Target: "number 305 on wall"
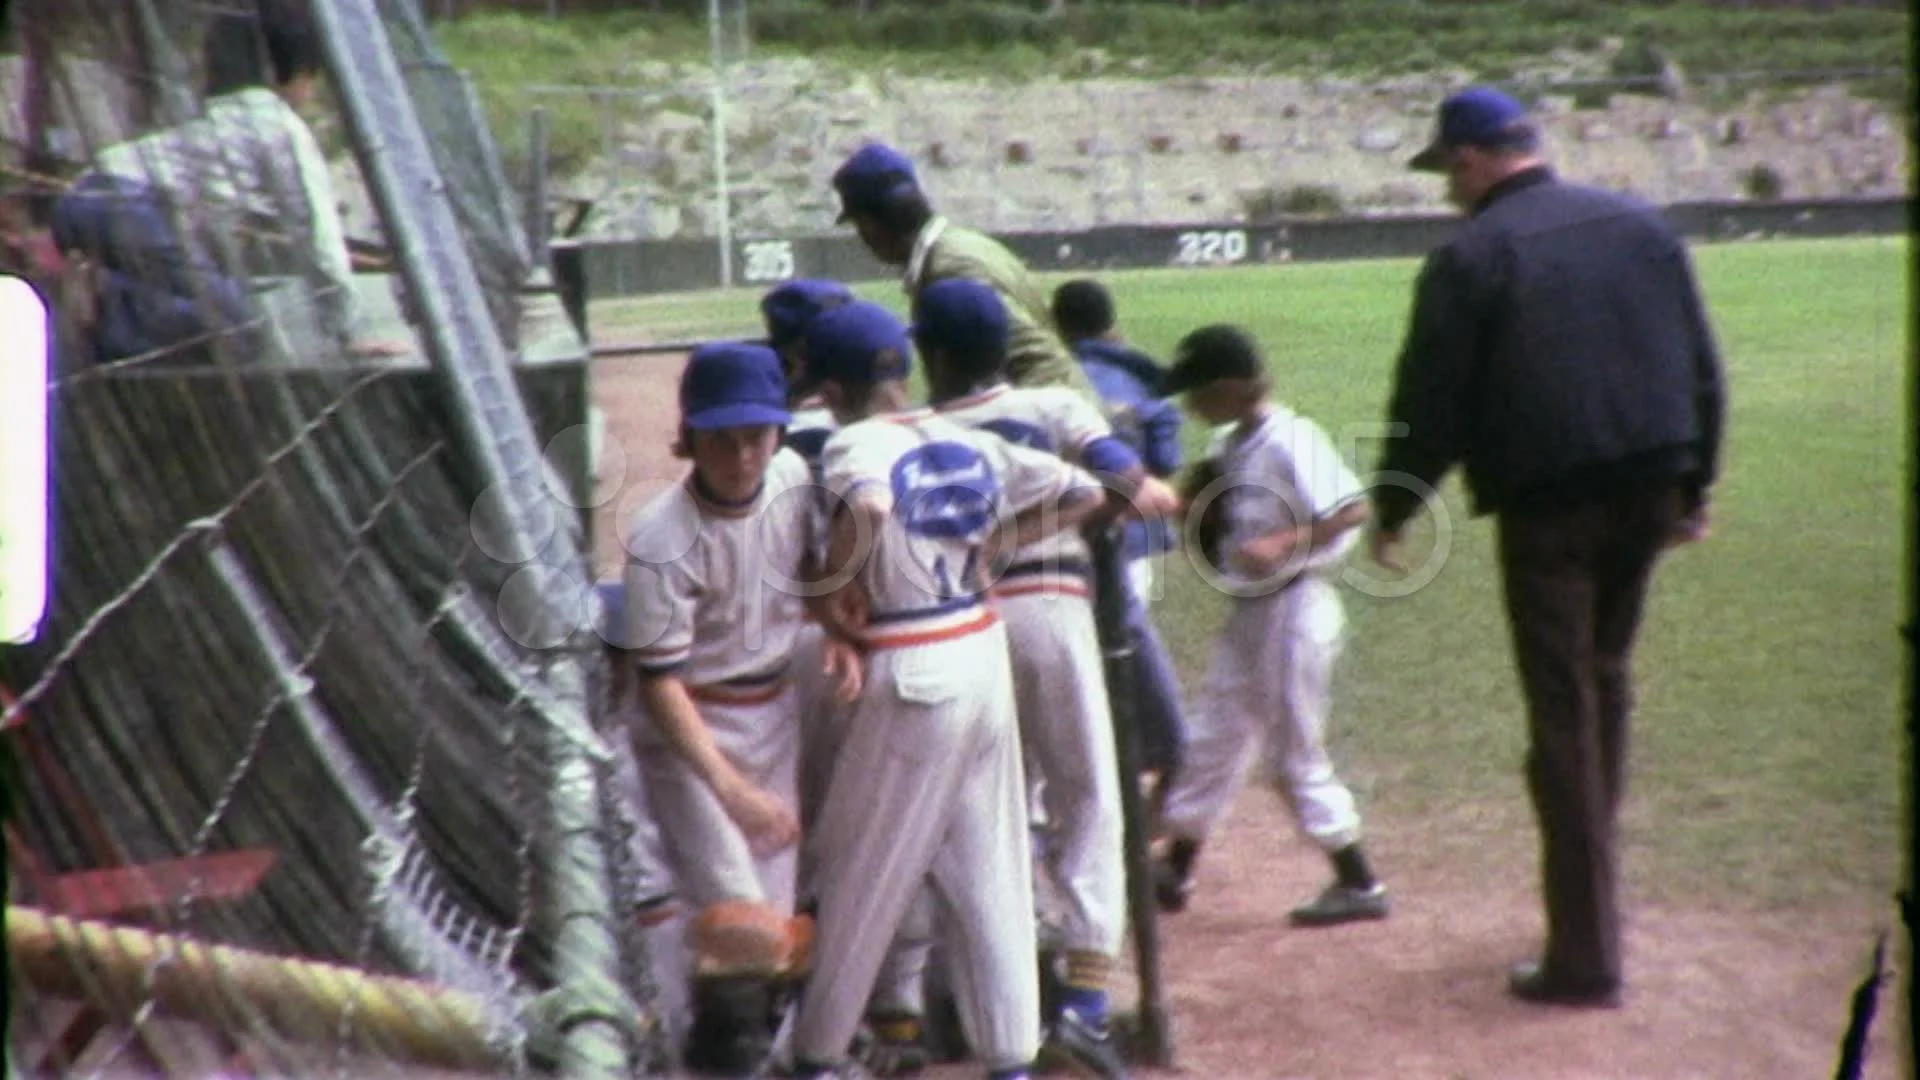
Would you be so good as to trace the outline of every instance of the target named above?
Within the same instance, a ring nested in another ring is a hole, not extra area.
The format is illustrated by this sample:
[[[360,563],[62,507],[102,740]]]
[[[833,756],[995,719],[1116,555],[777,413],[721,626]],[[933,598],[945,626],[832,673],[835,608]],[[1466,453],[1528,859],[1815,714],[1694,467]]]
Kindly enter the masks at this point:
[[[1232,264],[1244,261],[1248,254],[1248,237],[1243,230],[1200,230],[1178,233],[1173,260],[1174,264],[1183,266]]]
[[[751,284],[769,284],[788,280],[794,276],[796,267],[792,242],[784,240],[749,241],[742,246],[745,281]]]

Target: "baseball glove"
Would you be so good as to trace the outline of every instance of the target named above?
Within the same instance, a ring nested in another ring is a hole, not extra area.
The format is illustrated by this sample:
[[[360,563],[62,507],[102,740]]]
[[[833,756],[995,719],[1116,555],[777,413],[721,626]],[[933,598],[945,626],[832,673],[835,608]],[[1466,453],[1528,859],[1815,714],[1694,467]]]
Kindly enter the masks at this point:
[[[691,942],[700,973],[704,975],[760,974],[770,976],[784,974],[810,961],[812,930],[811,919],[785,917],[766,904],[742,900],[722,900],[700,912],[691,928]]]
[[[1210,456],[1195,463],[1188,471],[1180,487],[1184,541],[1190,550],[1197,551],[1210,567],[1217,572],[1225,572],[1227,526],[1225,493],[1218,489],[1209,491],[1225,474],[1220,458]]]

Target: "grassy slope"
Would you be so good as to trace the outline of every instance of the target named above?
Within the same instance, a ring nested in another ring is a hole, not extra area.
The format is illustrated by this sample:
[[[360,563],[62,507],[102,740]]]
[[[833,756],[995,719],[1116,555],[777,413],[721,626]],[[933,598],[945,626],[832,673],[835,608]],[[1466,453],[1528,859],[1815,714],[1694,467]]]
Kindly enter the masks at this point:
[[[1734,407],[1714,538],[1675,557],[1661,572],[1642,639],[1633,797],[1628,816],[1636,847],[1632,867],[1646,893],[1695,905],[1768,907],[1884,897],[1897,876],[1899,744],[1896,716],[1899,524],[1903,447],[1904,247],[1875,240],[1708,247],[1699,252],[1701,271],[1729,368]],[[1437,579],[1410,598],[1381,600],[1350,593],[1352,640],[1340,679],[1335,742],[1379,832],[1466,872],[1513,873],[1514,838],[1531,828],[1518,769],[1525,741],[1485,522],[1467,522],[1456,490],[1451,550]],[[1144,271],[1109,278],[1131,336],[1162,356],[1185,330],[1214,319],[1244,322],[1270,345],[1281,395],[1337,432],[1379,416],[1415,265],[1398,260],[1213,271]],[[595,311],[596,323],[661,328],[670,320],[676,336],[752,330],[752,293],[610,302]],[[1161,624],[1189,677],[1196,676],[1222,604],[1176,559],[1163,602]],[[864,291],[897,307],[899,290],[883,282]]]
[[[897,71],[1001,80],[1100,73],[1149,77],[1237,71],[1374,76],[1448,69],[1498,81],[1537,67],[1557,49],[1594,50],[1609,38],[1657,43],[1691,73],[1877,68],[1907,69],[1911,17],[1898,9],[1738,10],[1684,3],[1594,3],[1589,0],[1468,0],[1439,4],[1407,0],[1355,0],[1238,6],[1199,14],[1173,4],[1075,8],[1063,19],[1047,20],[1018,5],[971,0],[934,7],[897,1],[863,22],[805,0],[752,0],[753,48],[759,55],[812,57],[844,70]],[[503,144],[514,155],[524,143],[529,84],[642,86],[651,61],[706,61],[709,45],[705,24],[697,20],[634,11],[551,20],[512,13],[488,13],[436,26],[436,35],[456,64],[472,72]],[[570,166],[599,151],[601,132],[591,103],[577,97],[547,99],[555,161]],[[1651,72],[1637,48],[1623,58],[1623,74]],[[1868,86],[1868,91],[1905,100],[1902,86]]]

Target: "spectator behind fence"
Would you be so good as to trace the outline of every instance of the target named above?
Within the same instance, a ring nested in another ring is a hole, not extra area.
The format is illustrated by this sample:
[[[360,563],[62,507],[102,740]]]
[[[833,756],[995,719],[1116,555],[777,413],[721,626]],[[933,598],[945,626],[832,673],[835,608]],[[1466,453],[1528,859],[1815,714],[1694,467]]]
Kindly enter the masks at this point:
[[[101,151],[97,157],[97,173],[143,183],[180,205],[220,205],[228,213],[212,215],[224,225],[238,216],[243,241],[274,231],[286,235],[297,251],[294,260],[313,286],[315,314],[321,333],[357,356],[392,356],[410,351],[407,345],[369,339],[365,314],[354,290],[352,264],[327,162],[312,131],[297,112],[312,100],[322,69],[320,41],[303,0],[261,0],[258,13],[221,12],[211,17],[205,39],[205,110],[198,118]]]
[[[57,302],[72,329],[76,365],[136,361],[148,358],[188,359],[200,357],[215,337],[243,331],[253,318],[244,286],[179,234],[167,202],[145,183],[95,172],[85,176],[53,202],[48,231],[61,269]]]

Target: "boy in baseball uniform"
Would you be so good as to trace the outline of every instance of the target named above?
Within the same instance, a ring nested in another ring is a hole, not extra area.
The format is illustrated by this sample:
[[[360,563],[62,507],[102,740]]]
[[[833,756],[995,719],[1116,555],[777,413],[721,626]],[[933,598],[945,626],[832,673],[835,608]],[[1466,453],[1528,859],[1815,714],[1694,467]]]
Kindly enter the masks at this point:
[[[831,630],[859,637],[868,662],[864,693],[848,718],[815,832],[820,854],[815,962],[793,1020],[790,1050],[796,1076],[830,1076],[843,1064],[894,934],[922,886],[931,888],[942,915],[963,1027],[979,1059],[998,1080],[1026,1077],[1038,1047],[1040,1024],[1023,770],[1004,627],[984,594],[984,573],[999,549],[1014,550],[1078,523],[1104,503],[1098,480],[1051,455],[1025,449],[907,406],[910,342],[907,327],[880,305],[858,301],[823,314],[807,332],[807,368],[842,426],[825,445],[822,477],[835,507],[824,570],[842,583],[821,610]]]
[[[1360,846],[1360,823],[1352,794],[1337,776],[1324,743],[1331,672],[1342,648],[1345,621],[1336,576],[1369,513],[1361,485],[1320,426],[1271,400],[1263,353],[1249,334],[1237,327],[1213,324],[1183,338],[1161,393],[1182,396],[1188,412],[1209,425],[1233,425],[1220,450],[1221,480],[1198,495],[1187,516],[1199,516],[1213,498],[1225,499],[1225,535],[1210,559],[1212,585],[1234,598],[1232,612],[1217,638],[1196,706],[1188,712],[1187,755],[1162,808],[1168,847],[1156,870],[1156,892],[1164,910],[1184,908],[1201,846],[1228,809],[1259,752],[1301,830],[1329,855],[1336,878],[1316,898],[1290,912],[1296,925],[1323,926],[1388,915],[1387,889],[1374,877]]]
[[[808,470],[798,455],[779,446],[788,417],[786,380],[774,351],[762,345],[724,341],[699,348],[689,359],[680,383],[681,429],[675,452],[693,462],[687,479],[659,495],[636,515],[626,535],[625,631],[639,683],[640,711],[634,727],[635,749],[655,820],[692,922],[694,1020],[686,1057],[703,1072],[738,1073],[753,1069],[771,1044],[772,984],[795,960],[790,924],[795,895],[798,731],[791,661],[804,606],[797,587],[806,559]],[[858,684],[859,660],[845,643],[827,642],[821,664],[832,666],[849,696]]]
[[[932,904],[918,901],[909,911],[899,945],[884,964],[866,1021],[856,1040],[859,1062],[878,1076],[911,1075],[929,1063],[921,1022],[921,983],[934,935]],[[826,442],[838,426],[817,388],[805,376],[805,339],[807,330],[820,315],[854,300],[853,292],[839,281],[794,278],[764,293],[760,306],[770,343],[780,355],[794,395],[793,418],[787,429],[786,445],[807,459],[816,483],[821,479],[821,456]],[[818,649],[825,636],[817,621],[804,624],[796,644],[801,723],[799,792],[803,831],[810,835],[831,774],[847,709],[836,702],[828,679],[816,677]],[[802,844],[799,873],[802,908],[813,902],[817,844]],[[816,537],[824,536],[825,525],[816,520]],[[826,499],[815,503],[824,512]]]
[[[804,376],[804,348],[806,331],[819,314],[853,301],[855,295],[844,283],[824,279],[795,279],[783,282],[762,295],[760,308],[769,344],[779,355],[791,389],[807,385]],[[817,470],[825,442],[837,425],[816,391],[793,399],[791,420],[786,429],[785,443]]]
[[[768,290],[761,298],[760,307],[770,346],[779,354],[792,399],[792,416],[785,430],[785,445],[805,459],[815,484],[820,480],[821,455],[826,442],[838,425],[817,391],[805,388],[805,332],[822,313],[853,301],[852,291],[841,282],[819,279],[793,279]],[[808,825],[822,798],[836,740],[830,726],[836,715],[832,681],[821,677],[820,651],[826,636],[817,622],[808,620],[799,631],[795,646],[801,746],[799,786],[802,823]],[[815,498],[812,525],[815,542],[824,538],[825,522],[819,515],[825,501]],[[802,851],[800,896],[809,897],[807,854]]]
[[[1052,1043],[1103,1078],[1126,1073],[1109,1033],[1107,982],[1124,933],[1126,914],[1125,863],[1115,740],[1091,598],[1091,555],[1079,532],[1062,532],[1009,552],[991,590],[1007,629],[1021,735],[1047,822],[1040,836],[1040,859],[1062,901],[1063,1001],[1051,1022]],[[1015,388],[1006,382],[1008,314],[996,291],[970,279],[948,279],[927,285],[914,300],[914,335],[928,372],[934,410],[948,419],[1060,457],[1098,475],[1155,517],[1173,512],[1178,499],[1164,483],[1148,476],[1140,458],[1114,431],[1094,401],[1070,388]]]

